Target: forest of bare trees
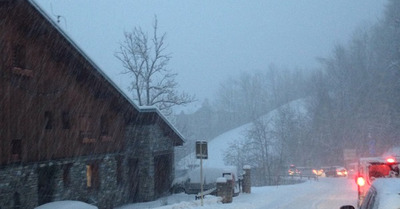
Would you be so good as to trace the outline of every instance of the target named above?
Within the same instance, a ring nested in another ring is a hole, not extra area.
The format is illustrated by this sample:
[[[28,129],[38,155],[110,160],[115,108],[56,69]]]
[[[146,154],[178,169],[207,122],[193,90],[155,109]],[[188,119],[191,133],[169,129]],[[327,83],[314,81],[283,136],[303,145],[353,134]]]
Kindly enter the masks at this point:
[[[186,144],[187,148],[180,151],[181,156],[190,151],[192,142],[199,139],[209,140],[225,131],[249,122],[253,122],[253,128],[244,136],[245,140],[238,141],[230,146],[230,150],[226,154],[228,163],[238,165],[251,164],[257,167],[266,175],[270,175],[289,162],[304,166],[343,164],[343,148],[356,149],[358,157],[379,155],[390,147],[400,145],[400,15],[400,1],[389,0],[385,8],[383,17],[371,25],[359,27],[348,42],[334,46],[329,57],[319,59],[321,68],[314,70],[288,70],[271,65],[264,72],[250,73],[243,69],[243,73],[237,78],[230,78],[221,84],[217,92],[218,98],[214,101],[206,101],[198,111],[192,114],[177,114],[176,125],[188,139]],[[307,116],[297,117],[290,108],[279,109],[278,117],[274,121],[260,120],[260,117],[282,105],[301,98],[307,98]],[[274,123],[276,129],[271,131],[269,123]]]

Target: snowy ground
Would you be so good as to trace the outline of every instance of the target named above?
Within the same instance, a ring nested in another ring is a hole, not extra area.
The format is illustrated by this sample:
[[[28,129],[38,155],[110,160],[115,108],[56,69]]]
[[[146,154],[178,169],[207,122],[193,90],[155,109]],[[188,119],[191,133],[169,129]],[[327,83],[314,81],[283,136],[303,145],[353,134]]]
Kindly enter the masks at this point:
[[[61,201],[51,202],[37,207],[34,209],[72,209],[70,208],[77,209],[98,209],[97,207],[83,202],[77,201],[65,200],[67,201]]]
[[[200,200],[195,200],[195,196],[182,193],[173,195],[151,202],[126,205],[117,209],[144,209],[148,208],[167,209],[198,209],[202,208],[213,209],[262,209],[266,208],[281,209],[290,209],[294,208],[299,209],[328,209],[340,208],[340,206],[350,204],[355,206],[357,201],[357,189],[354,180],[346,178],[320,178],[319,181],[308,181],[305,183],[295,185],[256,187],[252,187],[252,194],[242,194],[233,198],[233,202],[229,204],[222,204],[219,197],[213,196],[207,196],[204,200],[204,206],[200,206]],[[209,142],[208,149],[209,158],[204,163],[204,167],[217,167],[226,166],[223,161],[223,154],[231,142],[241,138],[246,131],[252,126],[249,123],[220,135]],[[182,168],[191,163],[198,163],[193,152],[178,163],[178,167]],[[299,113],[304,112],[304,100],[298,100],[289,104]],[[272,117],[277,114],[277,111],[273,111],[263,117]]]
[[[252,187],[252,194],[241,194],[233,198],[233,202],[229,204],[222,204],[219,197],[213,196],[207,196],[204,200],[204,206],[200,206],[200,200],[195,200],[195,195],[180,194],[176,194],[151,202],[126,205],[117,209],[144,209],[148,208],[167,209],[194,209],[198,208],[217,209],[222,209],[226,208],[233,209],[259,209],[264,208],[283,209],[287,208],[308,209],[340,208],[340,206],[349,204],[356,205],[357,196],[356,185],[352,179],[344,178],[320,178],[319,181],[309,181],[303,184],[280,186]],[[249,123],[220,135],[212,140],[208,145],[208,149],[209,159],[204,161],[204,166],[215,167],[222,166],[226,166],[223,161],[223,153],[228,147],[229,143],[241,138],[246,131],[250,128],[251,124]],[[178,163],[178,167],[185,167],[186,164],[197,163],[194,153],[184,158]],[[304,107],[304,101],[300,100],[291,103],[290,105],[295,108],[299,113],[304,112],[301,107]],[[272,111],[264,117],[272,117],[276,115],[276,111]]]
[[[198,209],[202,208],[213,209],[262,209],[266,208],[281,209],[329,209],[340,208],[340,206],[350,204],[354,206],[357,198],[356,185],[352,179],[344,178],[320,178],[319,181],[308,181],[304,183],[295,185],[256,187],[252,187],[252,192],[249,194],[242,193],[238,196],[233,198],[233,203],[222,204],[217,196],[207,196],[204,200],[204,206],[200,206],[200,200],[195,200],[194,195],[178,194],[174,195],[151,202],[126,205],[117,209],[144,209],[148,208],[167,209]]]
[[[233,202],[228,204],[222,204],[219,197],[213,196],[207,196],[204,200],[204,206],[200,206],[200,200],[195,200],[195,196],[182,193],[169,196],[150,202],[125,205],[115,209],[148,209],[152,208],[161,209],[198,209],[202,208],[213,209],[262,209],[266,208],[279,209],[290,209],[294,208],[299,209],[337,209],[341,206],[350,204],[354,206],[356,205],[357,196],[356,185],[352,179],[344,178],[321,178],[317,181],[312,180],[301,184],[280,186],[252,187],[252,192],[249,194],[242,193],[238,196],[233,198]],[[218,166],[225,166],[222,155],[231,141],[242,138],[242,133],[249,129],[251,124],[245,124],[245,125],[229,131],[213,139],[209,144],[209,159],[204,162],[205,166],[217,167]],[[188,161],[196,162],[194,153],[182,160],[182,164],[188,163]],[[301,107],[301,100],[292,103],[291,105]],[[276,112],[269,113],[266,117],[272,117]]]

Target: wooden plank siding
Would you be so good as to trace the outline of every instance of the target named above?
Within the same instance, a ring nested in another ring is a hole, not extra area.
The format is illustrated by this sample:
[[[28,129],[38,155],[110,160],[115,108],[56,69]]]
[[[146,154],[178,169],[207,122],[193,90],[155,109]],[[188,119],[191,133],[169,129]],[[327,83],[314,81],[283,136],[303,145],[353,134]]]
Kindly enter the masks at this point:
[[[0,97],[1,113],[0,117],[1,127],[0,161],[1,165],[17,162],[31,162],[85,155],[115,152],[121,152],[123,145],[123,138],[128,108],[120,95],[116,94],[98,72],[73,49],[63,37],[59,34],[35,12],[28,12],[33,9],[27,4],[16,1],[0,8],[1,17],[0,30],[0,37],[2,60],[0,67],[1,75],[1,84]],[[131,110],[128,115],[134,117],[135,113]]]

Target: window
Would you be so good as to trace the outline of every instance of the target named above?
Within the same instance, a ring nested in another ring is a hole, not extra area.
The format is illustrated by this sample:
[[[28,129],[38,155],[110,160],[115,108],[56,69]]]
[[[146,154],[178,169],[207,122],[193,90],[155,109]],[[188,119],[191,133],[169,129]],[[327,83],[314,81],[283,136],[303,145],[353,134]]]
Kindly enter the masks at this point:
[[[22,140],[18,139],[14,139],[13,141],[12,139],[11,146],[11,150],[12,160],[15,161],[21,160],[22,150]]]
[[[110,118],[106,115],[102,115],[100,119],[100,132],[101,130],[100,139],[103,142],[113,142],[113,139],[111,135],[109,130],[110,124]]]
[[[48,130],[53,128],[53,116],[52,112],[48,111],[45,111],[44,115],[45,119],[45,129],[47,129]]]
[[[13,65],[12,69],[12,73],[23,77],[33,77],[33,71],[30,69],[25,69],[27,68],[26,63],[26,51],[25,46],[18,44],[14,46],[13,50],[12,59]]]
[[[63,111],[62,114],[62,123],[63,129],[70,129],[70,116],[68,111]]]
[[[86,184],[88,189],[99,189],[100,187],[99,169],[99,167],[97,163],[94,163],[86,165]]]
[[[63,183],[64,187],[69,187],[71,183],[70,176],[70,172],[72,165],[70,162],[69,164],[67,164],[63,165]]]
[[[26,67],[25,64],[26,53],[25,48],[23,45],[18,44],[14,46],[13,53],[13,63],[14,67],[18,67],[24,69]]]
[[[96,140],[93,136],[93,126],[92,117],[88,114],[82,114],[79,119],[80,137],[81,138],[83,143],[92,143],[96,142]]]
[[[102,117],[101,115],[100,125],[101,131],[101,135],[109,135],[109,120],[107,116],[103,115]]]
[[[378,178],[388,176],[390,174],[390,170],[391,170],[389,166],[385,164],[381,165],[379,164],[377,165],[371,165],[368,167],[369,171],[369,175],[370,179],[372,177]]]

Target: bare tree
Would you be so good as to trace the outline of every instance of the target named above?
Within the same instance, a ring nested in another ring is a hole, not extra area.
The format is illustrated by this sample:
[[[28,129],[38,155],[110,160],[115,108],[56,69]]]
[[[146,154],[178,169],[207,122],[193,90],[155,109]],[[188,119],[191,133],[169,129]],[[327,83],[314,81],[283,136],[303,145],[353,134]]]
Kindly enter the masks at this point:
[[[262,180],[264,185],[272,185],[272,177],[274,173],[272,170],[272,166],[274,163],[273,145],[273,139],[271,135],[272,132],[271,127],[272,122],[269,117],[264,119],[258,119],[253,122],[252,127],[247,134],[247,138],[251,140],[251,143],[254,151],[253,155],[256,157],[253,159],[258,159],[257,166],[260,170],[259,171],[260,176],[264,178],[260,179]]]
[[[174,78],[178,75],[172,72],[167,66],[171,57],[166,51],[165,39],[166,35],[164,32],[160,37],[158,34],[158,23],[156,17],[153,26],[153,34],[151,38],[139,27],[135,27],[133,31],[124,33],[125,40],[120,45],[119,51],[115,53],[115,56],[122,62],[124,69],[123,73],[132,75],[133,80],[129,89],[133,94],[134,99],[139,106],[156,106],[167,115],[171,115],[173,106],[189,104],[194,101],[194,97],[184,92],[180,93],[177,90],[178,84]]]

